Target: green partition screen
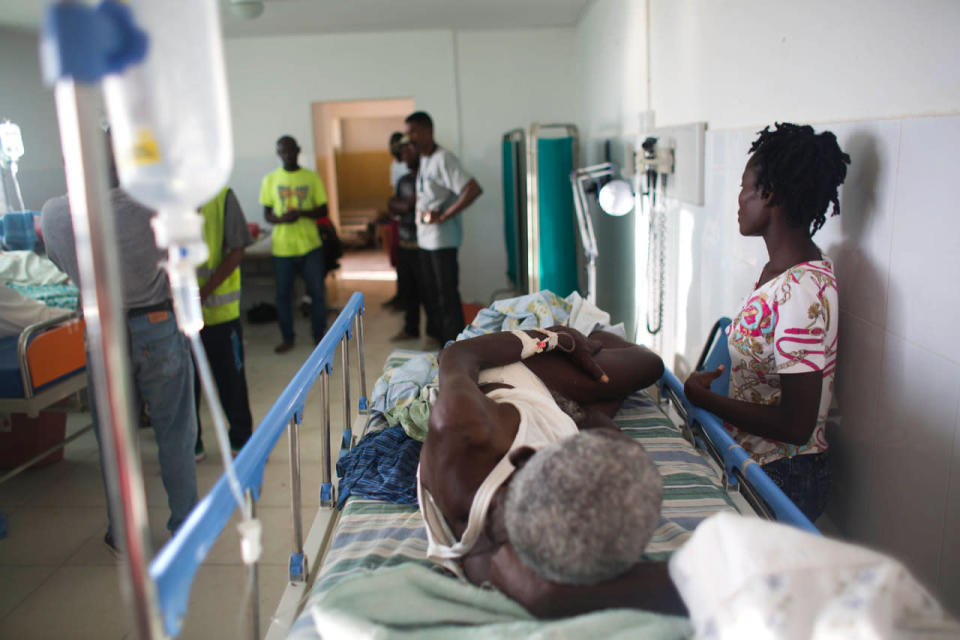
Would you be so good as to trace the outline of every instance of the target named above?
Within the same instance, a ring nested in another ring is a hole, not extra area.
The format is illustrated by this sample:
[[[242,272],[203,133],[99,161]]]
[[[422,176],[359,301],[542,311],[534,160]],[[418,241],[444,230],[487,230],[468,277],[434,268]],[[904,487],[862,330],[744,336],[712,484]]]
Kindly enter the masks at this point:
[[[517,259],[518,242],[517,233],[517,216],[526,214],[517,210],[517,186],[516,182],[517,170],[515,163],[515,152],[516,142],[504,139],[502,143],[502,173],[504,216],[504,234],[507,257],[507,274],[510,281],[514,286],[518,286]]]
[[[578,289],[576,219],[570,177],[573,168],[573,153],[574,139],[570,137],[537,139],[539,219],[540,289],[548,289],[563,298]]]

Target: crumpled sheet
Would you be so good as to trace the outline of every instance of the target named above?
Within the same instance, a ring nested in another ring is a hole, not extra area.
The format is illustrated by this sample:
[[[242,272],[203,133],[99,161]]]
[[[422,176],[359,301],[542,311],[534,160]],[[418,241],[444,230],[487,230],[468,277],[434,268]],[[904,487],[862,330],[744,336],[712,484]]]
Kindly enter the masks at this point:
[[[457,341],[501,331],[538,328],[559,325],[571,326],[588,335],[595,330],[606,330],[625,338],[623,323],[611,327],[609,314],[592,305],[575,292],[563,300],[548,290],[531,294],[497,301],[489,307],[480,310],[473,322],[458,335]],[[422,442],[427,434],[430,409],[435,401],[438,387],[438,360],[432,353],[415,357],[387,372],[377,381],[371,395],[370,405],[372,414],[383,416],[389,426],[401,425],[408,436]]]
[[[718,640],[752,638],[794,640],[917,638],[960,638],[960,626],[950,618],[935,600],[898,561],[863,547],[815,535],[785,524],[720,512],[701,523],[687,543],[669,561],[670,574],[689,611],[697,637]]]
[[[0,252],[0,283],[15,283],[23,285],[53,285],[66,284],[69,278],[66,273],[62,272],[52,261],[31,251],[6,251]]]

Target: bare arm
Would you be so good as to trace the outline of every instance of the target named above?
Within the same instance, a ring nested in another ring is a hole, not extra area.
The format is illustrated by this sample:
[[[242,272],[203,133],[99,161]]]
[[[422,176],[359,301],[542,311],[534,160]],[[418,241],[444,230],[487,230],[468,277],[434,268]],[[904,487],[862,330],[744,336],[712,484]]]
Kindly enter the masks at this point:
[[[232,250],[228,253],[221,263],[213,273],[208,281],[200,289],[200,293],[201,301],[205,300],[240,264],[245,252],[245,248],[241,247]]]
[[[328,205],[324,204],[314,209],[306,210],[290,210],[278,217],[270,206],[264,206],[264,217],[266,221],[272,224],[282,224],[295,222],[302,217],[307,217],[317,219],[328,216]]]
[[[781,400],[779,405],[764,405],[727,398],[709,390],[710,383],[719,376],[722,369],[711,372],[692,373],[685,383],[684,391],[691,403],[709,411],[745,432],[773,440],[798,445],[806,444],[817,424],[823,378],[820,371],[780,375]]]
[[[469,206],[482,194],[482,190],[475,179],[471,179],[464,188],[455,202],[439,215],[429,215],[429,222],[439,224],[447,221],[460,213]]]
[[[267,222],[271,224],[280,224],[284,222],[280,216],[276,216],[274,212],[272,207],[265,205],[264,208],[264,217]]]

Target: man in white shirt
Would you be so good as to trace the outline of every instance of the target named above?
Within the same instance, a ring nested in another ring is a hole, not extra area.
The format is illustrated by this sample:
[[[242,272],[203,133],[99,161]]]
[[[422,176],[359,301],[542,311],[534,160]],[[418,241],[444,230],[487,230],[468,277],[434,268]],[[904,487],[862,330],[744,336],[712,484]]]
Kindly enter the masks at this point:
[[[418,110],[405,119],[407,136],[420,155],[420,166],[416,184],[416,208],[417,236],[424,273],[423,299],[427,310],[427,333],[443,342],[454,340],[465,324],[458,287],[459,275],[457,251],[462,242],[463,229],[460,214],[483,192],[475,179],[464,171],[454,153],[437,145],[433,136],[433,121],[427,113]]]

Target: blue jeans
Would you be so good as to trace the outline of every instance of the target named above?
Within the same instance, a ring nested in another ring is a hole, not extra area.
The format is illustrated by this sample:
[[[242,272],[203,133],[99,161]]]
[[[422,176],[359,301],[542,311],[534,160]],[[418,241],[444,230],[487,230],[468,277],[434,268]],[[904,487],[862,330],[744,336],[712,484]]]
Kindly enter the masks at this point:
[[[194,367],[186,338],[179,332],[172,312],[161,311],[127,319],[131,351],[131,371],[134,389],[146,404],[157,442],[162,481],[167,494],[171,514],[165,526],[173,533],[183,522],[198,500],[194,448],[197,431],[196,416],[194,408]],[[114,515],[110,510],[108,497],[108,514],[113,532]],[[93,418],[96,424],[95,403],[92,403]],[[134,402],[135,415],[139,415],[138,406]],[[101,468],[103,462],[101,448]]]
[[[284,342],[292,342],[294,338],[292,302],[294,279],[297,273],[303,278],[308,294],[311,298],[312,334],[315,342],[322,338],[326,328],[326,315],[324,277],[324,265],[322,249],[318,248],[302,256],[290,257],[273,257],[273,261],[276,289],[276,301],[278,320],[282,336]]]
[[[830,485],[829,450],[814,454],[797,455],[791,458],[783,458],[767,464],[761,467],[810,521],[814,522],[822,513],[826,506]]]

